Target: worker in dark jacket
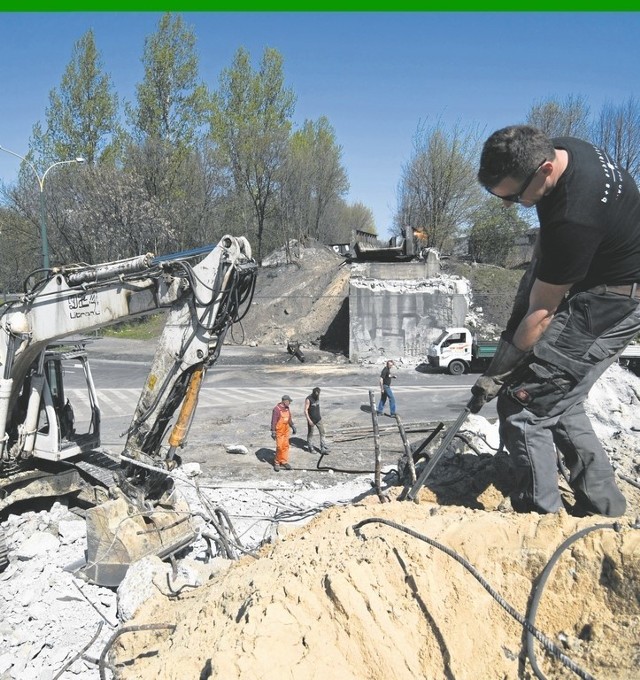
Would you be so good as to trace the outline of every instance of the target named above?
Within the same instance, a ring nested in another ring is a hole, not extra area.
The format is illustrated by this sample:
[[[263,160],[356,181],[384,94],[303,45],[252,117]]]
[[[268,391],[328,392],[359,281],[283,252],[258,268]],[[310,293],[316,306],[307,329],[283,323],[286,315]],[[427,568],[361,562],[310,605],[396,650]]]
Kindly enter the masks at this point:
[[[632,177],[604,150],[580,139],[565,137],[551,139],[534,127],[518,125],[499,130],[488,138],[482,150],[478,180],[489,192],[509,204],[536,208],[540,224],[539,247],[519,291],[511,318],[490,366],[472,388],[471,412],[478,412],[483,404],[499,394],[498,405],[501,437],[511,457],[517,486],[511,498],[515,509],[555,512],[564,507],[558,488],[557,452],[561,453],[570,473],[570,484],[580,511],[618,517],[625,512],[626,500],[616,484],[613,468],[585,413],[584,404],[590,388],[640,330],[640,194]]]
[[[314,429],[317,428],[320,438],[320,454],[326,454],[330,452],[326,443],[325,430],[320,411],[320,395],[321,389],[318,387],[314,387],[311,393],[306,397],[305,401],[304,410],[307,421],[307,447],[310,452],[314,452],[313,439]]]
[[[271,436],[276,442],[276,452],[274,460],[274,469],[277,473],[282,469],[287,470],[291,470],[291,466],[288,461],[289,453],[289,441],[290,431],[296,435],[296,431],[291,412],[289,407],[292,401],[290,395],[283,395],[280,402],[273,409],[271,423]]]

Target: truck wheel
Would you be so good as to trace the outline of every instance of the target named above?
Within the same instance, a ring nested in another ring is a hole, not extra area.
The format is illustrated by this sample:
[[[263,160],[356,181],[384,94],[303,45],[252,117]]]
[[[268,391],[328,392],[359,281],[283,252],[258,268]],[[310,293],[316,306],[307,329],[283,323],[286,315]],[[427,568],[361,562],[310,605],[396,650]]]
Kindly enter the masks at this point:
[[[466,368],[465,363],[459,360],[454,360],[448,365],[448,370],[451,375],[460,375],[464,373]]]

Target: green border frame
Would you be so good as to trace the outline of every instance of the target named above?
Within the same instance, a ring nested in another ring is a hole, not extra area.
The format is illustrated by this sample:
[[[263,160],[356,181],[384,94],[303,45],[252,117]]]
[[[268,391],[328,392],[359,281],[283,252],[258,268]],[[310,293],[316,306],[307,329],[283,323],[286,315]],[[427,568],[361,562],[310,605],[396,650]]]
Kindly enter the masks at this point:
[[[640,0],[616,0],[608,7],[594,0],[538,0],[534,3],[528,2],[524,6],[514,7],[514,3],[503,0],[491,0],[483,4],[477,0],[460,0],[456,3],[433,0],[400,0],[394,3],[389,3],[382,0],[312,0],[305,2],[295,2],[291,0],[208,0],[166,0],[162,2],[151,0],[103,0],[90,4],[83,0],[64,0],[56,2],[53,9],[50,0],[32,0],[27,7],[18,0],[9,0],[3,4],[1,11],[33,13],[38,12],[137,12],[141,11],[158,12],[197,12],[201,11],[250,12],[254,11],[271,12],[339,12],[343,11],[392,12],[436,11],[443,12],[590,12],[627,12],[640,10]]]

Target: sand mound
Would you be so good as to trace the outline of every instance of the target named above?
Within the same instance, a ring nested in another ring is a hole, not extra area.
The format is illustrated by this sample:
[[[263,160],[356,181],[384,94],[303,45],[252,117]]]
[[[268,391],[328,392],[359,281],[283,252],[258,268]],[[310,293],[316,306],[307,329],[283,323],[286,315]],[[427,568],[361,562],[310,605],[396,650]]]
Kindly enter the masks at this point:
[[[640,500],[637,438],[640,391],[638,377],[613,365],[593,388],[586,407],[619,475],[628,503],[628,513],[616,524],[599,517],[576,518],[562,512],[556,515],[516,514],[505,501],[511,482],[504,454],[497,451],[496,427],[480,416],[470,417],[461,438],[443,458],[420,494],[420,504],[397,500],[401,487],[389,488],[390,502],[381,504],[375,495],[349,506],[327,509],[305,526],[290,530],[280,525],[275,543],[261,547],[258,560],[247,556],[200,587],[169,598],[160,593],[142,607],[130,624],[175,624],[175,631],[136,631],[121,636],[113,649],[119,678],[280,680],[284,679],[399,680],[419,678],[469,680],[518,680],[536,677],[520,619],[527,614],[535,588],[555,552],[567,538],[589,529],[562,552],[542,586],[535,624],[548,640],[547,649],[535,641],[533,658],[548,679],[577,677],[558,657],[577,665],[578,675],[616,680],[640,678]],[[454,556],[396,527],[373,521],[354,533],[354,524],[376,517],[422,534],[453,551]],[[466,560],[495,591],[495,598],[456,557]],[[562,495],[572,497],[566,483],[560,479]],[[555,656],[546,650],[555,644]]]
[[[359,538],[351,527],[366,518],[377,517],[402,524],[441,543],[468,560],[518,612],[525,614],[533,583],[563,539],[597,521],[561,515],[518,515],[395,501],[381,505],[377,500],[325,512],[308,525],[283,536],[273,547],[263,548],[259,560],[247,557],[197,591],[185,594],[172,601],[158,595],[132,623],[176,623],[175,632],[138,632],[121,638],[118,654],[121,678],[260,678],[266,680],[332,678],[360,680],[434,678],[482,679],[533,677],[519,674],[522,662],[522,626],[504,610],[463,566],[446,554],[424,542],[391,527],[375,523],[363,527]],[[543,592],[536,623],[574,662],[599,678],[638,678],[640,658],[640,533],[625,521],[620,531],[600,529],[577,541],[559,560]],[[551,659],[536,642],[537,657],[544,672],[552,678],[574,677],[559,662]]]

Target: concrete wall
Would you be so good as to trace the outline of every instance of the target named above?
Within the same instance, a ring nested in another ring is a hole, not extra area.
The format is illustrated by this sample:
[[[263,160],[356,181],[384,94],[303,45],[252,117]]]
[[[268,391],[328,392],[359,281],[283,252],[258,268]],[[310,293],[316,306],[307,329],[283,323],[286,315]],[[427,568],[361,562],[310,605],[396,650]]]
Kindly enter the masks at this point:
[[[351,361],[374,360],[383,357],[394,358],[403,357],[423,360],[426,356],[428,347],[445,327],[464,325],[468,307],[469,292],[468,281],[458,277],[424,276],[432,270],[428,263],[363,263],[352,266],[349,290],[350,331],[349,336],[349,357]]]

